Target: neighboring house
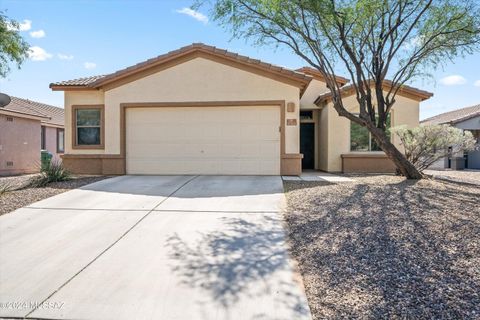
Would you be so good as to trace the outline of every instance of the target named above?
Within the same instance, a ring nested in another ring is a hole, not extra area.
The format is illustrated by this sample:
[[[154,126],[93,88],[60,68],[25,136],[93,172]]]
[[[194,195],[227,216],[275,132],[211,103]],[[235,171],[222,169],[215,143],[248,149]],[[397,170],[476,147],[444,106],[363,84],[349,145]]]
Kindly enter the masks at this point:
[[[106,174],[205,174],[298,175],[302,170],[315,169],[333,172],[348,171],[393,171],[393,164],[373,145],[367,131],[354,125],[334,111],[324,79],[316,70],[305,68],[295,71],[273,65],[203,44],[193,44],[110,74],[52,83],[50,89],[64,91],[66,119],[64,166],[77,173]],[[430,97],[430,93],[404,86],[400,91],[392,114],[391,125],[419,126],[419,102]],[[353,111],[357,108],[352,89],[347,87],[343,91],[346,105]],[[338,76],[337,81],[343,86],[348,80]]]
[[[11,175],[38,172],[40,167],[41,150],[46,150],[51,153],[54,157],[59,159],[59,155],[64,153],[64,109],[45,104],[15,97],[11,97],[11,102],[0,110],[0,175]]]
[[[471,131],[473,135],[480,144],[480,104],[464,108],[463,108],[440,114],[421,121],[421,125],[447,124],[465,130]],[[480,169],[480,150],[477,150],[464,154],[464,163],[463,167],[471,169]],[[452,161],[447,157],[436,162],[431,168],[452,168]]]

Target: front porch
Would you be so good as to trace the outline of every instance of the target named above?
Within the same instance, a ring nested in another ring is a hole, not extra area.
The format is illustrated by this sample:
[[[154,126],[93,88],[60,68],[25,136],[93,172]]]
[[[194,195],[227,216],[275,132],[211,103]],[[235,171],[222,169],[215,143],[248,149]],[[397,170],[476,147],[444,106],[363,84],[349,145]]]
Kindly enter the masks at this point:
[[[382,151],[351,151],[350,122],[346,119],[341,118],[341,124],[334,127],[328,120],[328,108],[319,109],[304,109],[300,111],[300,152],[303,156],[301,164],[303,173],[307,173],[312,170],[320,170],[324,172],[336,173],[340,172],[345,173],[395,173],[395,166]]]

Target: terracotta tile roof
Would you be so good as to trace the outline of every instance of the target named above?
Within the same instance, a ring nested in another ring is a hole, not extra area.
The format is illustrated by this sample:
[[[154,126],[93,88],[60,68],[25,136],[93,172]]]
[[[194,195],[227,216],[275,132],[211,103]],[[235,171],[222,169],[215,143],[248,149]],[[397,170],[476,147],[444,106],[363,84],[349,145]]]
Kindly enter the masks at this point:
[[[11,102],[2,109],[13,112],[28,115],[44,118],[40,121],[45,124],[50,124],[60,126],[64,126],[64,109],[42,103],[16,97],[11,96]]]
[[[433,96],[433,93],[415,88],[407,85],[403,85],[399,90],[397,94],[403,96],[412,97],[412,96],[416,98],[420,101],[425,100]],[[355,94],[355,89],[353,84],[344,86],[340,89],[342,96],[349,96]],[[332,92],[327,92],[322,94],[316,99],[314,103],[318,105],[322,103],[331,99],[332,97]],[[387,90],[392,87],[392,82],[389,80],[384,80],[383,85]]]
[[[105,75],[96,75],[98,76],[93,76],[80,78],[52,83],[51,82],[50,87],[55,86],[88,86],[95,82],[96,81],[105,77],[107,76]]]
[[[314,78],[319,80],[321,81],[325,81],[325,80],[322,74],[317,70],[311,67],[305,66],[304,67],[294,70],[302,73],[313,76]],[[350,81],[346,78],[339,76],[335,76],[336,79],[338,84],[341,86],[342,86],[349,82]]]
[[[107,84],[121,79],[142,71],[187,55],[193,53],[198,52],[222,58],[250,68],[255,68],[282,78],[286,78],[294,82],[298,83],[302,90],[306,88],[312,77],[301,72],[299,72],[254,59],[211,46],[199,43],[192,44],[145,61],[107,75],[98,76],[58,82],[49,84],[51,89],[58,90],[67,89],[71,87],[99,88]]]
[[[453,124],[461,122],[480,115],[480,104],[472,106],[463,108],[451,111],[434,116],[421,121],[422,124]]]

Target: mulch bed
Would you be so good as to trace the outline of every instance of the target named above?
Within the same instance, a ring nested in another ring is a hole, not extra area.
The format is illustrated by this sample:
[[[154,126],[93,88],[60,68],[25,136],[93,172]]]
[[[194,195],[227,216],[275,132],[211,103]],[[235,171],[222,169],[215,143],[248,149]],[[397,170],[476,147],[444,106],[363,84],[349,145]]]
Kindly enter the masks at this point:
[[[284,182],[289,207],[286,217],[292,254],[298,262],[303,276],[309,303],[314,319],[356,318],[367,319],[476,319],[480,318],[480,187],[437,180],[408,181],[400,177],[384,175],[380,176],[356,176],[355,182],[338,184],[303,182]]]
[[[35,202],[61,193],[84,186],[110,177],[106,176],[81,176],[68,181],[58,182],[48,184],[46,187],[36,188],[29,188],[12,191],[0,195],[0,215],[8,213],[20,208],[31,204]]]

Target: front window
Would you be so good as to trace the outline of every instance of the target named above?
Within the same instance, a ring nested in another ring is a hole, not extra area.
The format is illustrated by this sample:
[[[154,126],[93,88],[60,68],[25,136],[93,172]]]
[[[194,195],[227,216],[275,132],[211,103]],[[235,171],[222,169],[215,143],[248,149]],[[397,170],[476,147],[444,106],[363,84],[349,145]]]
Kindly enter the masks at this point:
[[[64,129],[61,129],[57,128],[57,153],[64,153]]]
[[[102,145],[102,125],[103,109],[99,107],[92,107],[84,108],[80,107],[75,109],[75,137],[76,137],[74,142],[76,146],[89,146],[98,147]]]
[[[367,128],[351,121],[350,126],[350,150],[359,152],[364,151],[382,151],[373,138]],[[386,126],[387,131],[385,132],[390,139],[390,132],[387,130],[390,129],[391,124],[390,117],[390,113],[387,117]]]

